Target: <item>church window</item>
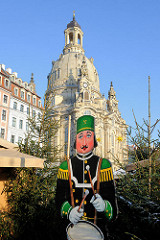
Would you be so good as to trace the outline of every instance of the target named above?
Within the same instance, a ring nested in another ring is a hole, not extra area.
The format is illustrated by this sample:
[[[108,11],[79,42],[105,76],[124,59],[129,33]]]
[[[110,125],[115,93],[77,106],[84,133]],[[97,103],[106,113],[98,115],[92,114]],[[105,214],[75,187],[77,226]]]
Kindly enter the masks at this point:
[[[78,68],[77,71],[77,75],[80,76],[81,76],[81,68]]]
[[[58,69],[58,75],[57,77],[59,80],[60,76],[60,69]]]
[[[91,115],[91,111],[90,110],[86,110],[84,113],[84,115]]]
[[[111,138],[112,146],[114,146],[114,136],[112,132]]]
[[[69,33],[69,43],[73,43],[73,33],[71,33],[73,32]]]
[[[53,74],[53,79],[56,79],[56,71],[54,71]]]
[[[89,99],[89,94],[86,90],[84,93],[84,100],[88,101]]]
[[[78,44],[82,45],[81,44],[81,37],[79,33],[78,35]]]

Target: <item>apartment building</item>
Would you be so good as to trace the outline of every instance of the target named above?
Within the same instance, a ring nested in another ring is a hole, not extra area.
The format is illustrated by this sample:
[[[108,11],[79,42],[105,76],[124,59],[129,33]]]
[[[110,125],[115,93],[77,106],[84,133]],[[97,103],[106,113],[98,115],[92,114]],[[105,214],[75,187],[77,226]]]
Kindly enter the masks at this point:
[[[40,117],[43,109],[40,96],[38,96],[35,90],[35,85],[33,75],[32,73],[30,82],[23,81],[19,78],[17,73],[12,71],[10,68],[5,68],[5,64],[0,64],[0,117],[1,115],[0,124],[0,137],[5,139],[13,143],[17,143],[23,139],[28,130],[28,116],[35,117],[33,116]]]

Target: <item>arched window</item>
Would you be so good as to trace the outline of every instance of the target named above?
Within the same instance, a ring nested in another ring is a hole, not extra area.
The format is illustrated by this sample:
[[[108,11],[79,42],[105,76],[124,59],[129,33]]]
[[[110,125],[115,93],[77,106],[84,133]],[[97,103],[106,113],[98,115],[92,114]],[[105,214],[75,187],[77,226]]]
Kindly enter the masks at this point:
[[[84,115],[91,115],[91,111],[89,110],[85,110],[84,113]]]
[[[85,90],[83,97],[84,95],[84,100],[87,100],[85,101],[89,100],[89,93],[86,91]]]
[[[73,33],[71,33],[73,32],[69,33],[69,43],[73,43]]]
[[[82,45],[81,44],[81,36],[82,35],[78,34],[78,44]]]
[[[112,132],[111,139],[112,145],[114,148],[114,134]]]

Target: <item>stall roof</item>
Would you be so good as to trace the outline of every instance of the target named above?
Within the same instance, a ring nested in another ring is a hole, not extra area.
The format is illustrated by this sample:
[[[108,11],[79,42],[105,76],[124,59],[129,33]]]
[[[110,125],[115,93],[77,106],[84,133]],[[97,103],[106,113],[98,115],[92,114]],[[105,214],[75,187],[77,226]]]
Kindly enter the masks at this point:
[[[45,159],[38,158],[27,154],[22,153],[18,151],[18,146],[5,140],[0,138],[0,167],[32,167],[43,168]]]

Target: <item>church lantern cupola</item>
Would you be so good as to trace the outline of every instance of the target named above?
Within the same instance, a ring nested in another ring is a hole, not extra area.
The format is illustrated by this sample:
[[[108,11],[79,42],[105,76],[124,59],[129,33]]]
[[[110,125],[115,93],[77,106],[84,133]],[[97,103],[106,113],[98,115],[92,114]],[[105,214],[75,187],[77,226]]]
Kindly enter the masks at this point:
[[[75,19],[75,11],[73,14],[73,20],[67,25],[67,29],[64,31],[65,37],[65,46],[63,52],[65,54],[69,52],[75,52],[84,53],[83,44],[83,33],[80,26],[76,20]]]

